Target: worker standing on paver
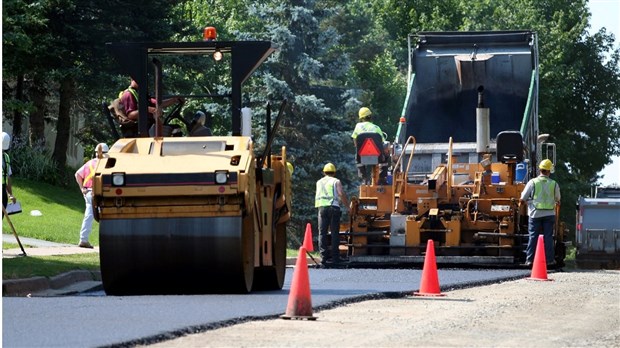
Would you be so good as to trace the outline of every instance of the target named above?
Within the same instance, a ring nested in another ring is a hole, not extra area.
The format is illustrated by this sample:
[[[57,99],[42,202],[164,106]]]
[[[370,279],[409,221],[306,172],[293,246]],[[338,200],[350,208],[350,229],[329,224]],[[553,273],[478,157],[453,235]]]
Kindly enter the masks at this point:
[[[85,211],[80,233],[80,241],[78,245],[79,247],[88,248],[93,248],[89,241],[89,236],[92,229],[92,224],[94,219],[92,203],[92,191],[93,179],[98,161],[97,154],[100,149],[104,157],[106,157],[109,150],[108,144],[101,143],[96,146],[95,151],[94,158],[85,163],[84,165],[75,172],[75,179],[84,197],[85,203]]]
[[[378,150],[382,152],[382,154],[379,159],[381,163],[386,163],[386,136],[379,126],[372,122],[372,111],[367,107],[361,107],[358,112],[359,121],[356,125],[352,134],[351,135],[356,150],[363,144],[358,144],[357,139],[358,136],[363,133],[376,133],[381,136],[382,146],[379,146]],[[371,171],[366,165],[358,164],[358,177],[363,180],[364,184],[370,184]],[[380,165],[380,183],[384,185],[387,175],[387,165]]]

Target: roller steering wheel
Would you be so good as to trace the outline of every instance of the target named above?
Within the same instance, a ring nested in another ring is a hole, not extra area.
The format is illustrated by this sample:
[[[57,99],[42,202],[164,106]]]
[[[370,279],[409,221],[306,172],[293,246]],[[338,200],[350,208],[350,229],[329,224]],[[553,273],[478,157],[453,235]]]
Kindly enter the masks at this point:
[[[181,110],[185,102],[183,99],[180,99],[170,113],[168,113],[164,119],[164,120],[163,124],[166,125],[170,124],[170,123],[173,119],[177,119],[184,123],[187,127],[189,127],[189,123],[181,116]]]

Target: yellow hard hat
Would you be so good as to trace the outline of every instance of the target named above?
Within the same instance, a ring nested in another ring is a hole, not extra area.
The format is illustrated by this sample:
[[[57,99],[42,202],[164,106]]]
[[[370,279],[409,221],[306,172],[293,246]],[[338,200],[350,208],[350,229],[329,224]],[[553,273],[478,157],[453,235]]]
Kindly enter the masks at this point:
[[[334,173],[336,172],[336,168],[334,164],[330,163],[328,163],[324,166],[323,171],[323,172],[328,173]]]
[[[548,159],[545,159],[540,162],[539,167],[541,169],[551,171],[552,167],[553,167],[553,163]]]
[[[293,165],[289,162],[287,162],[287,167],[290,174],[293,174],[294,170],[294,169]]]
[[[367,107],[363,107],[359,109],[358,115],[360,119],[366,118],[371,116],[372,115],[372,111]]]

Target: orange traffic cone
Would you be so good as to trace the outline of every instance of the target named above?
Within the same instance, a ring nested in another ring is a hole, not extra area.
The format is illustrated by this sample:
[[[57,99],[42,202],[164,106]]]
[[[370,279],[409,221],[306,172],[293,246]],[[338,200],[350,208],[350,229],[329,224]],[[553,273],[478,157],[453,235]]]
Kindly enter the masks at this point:
[[[414,292],[414,296],[445,296],[445,294],[440,293],[440,288],[438,278],[435,254],[434,248],[434,244],[433,240],[428,240],[427,244],[426,253],[423,269],[419,292]]]
[[[529,280],[548,281],[552,280],[547,278],[546,256],[545,254],[544,239],[543,235],[539,235],[536,248],[532,270],[531,277],[527,278]]]
[[[287,308],[285,314],[280,317],[284,319],[299,319],[316,320],[316,317],[313,316],[309,280],[308,267],[306,257],[306,249],[302,246],[299,251],[299,255],[295,267],[289,295]]]
[[[312,252],[314,251],[313,247],[312,236],[312,231],[311,224],[307,222],[304,239],[303,246],[306,250],[308,252]]]

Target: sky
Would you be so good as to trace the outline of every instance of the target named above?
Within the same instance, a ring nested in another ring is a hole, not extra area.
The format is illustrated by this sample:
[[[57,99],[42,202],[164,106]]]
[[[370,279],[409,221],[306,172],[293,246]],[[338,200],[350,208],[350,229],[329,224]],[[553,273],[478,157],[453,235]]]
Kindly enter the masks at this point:
[[[591,23],[591,30],[595,32],[602,27],[605,27],[608,32],[612,32],[615,36],[615,42],[616,46],[620,45],[620,0],[589,0],[590,11],[592,15],[590,25]],[[617,156],[613,158],[613,163],[605,167],[598,175],[604,175],[604,178],[598,181],[603,185],[620,184],[620,157]]]

